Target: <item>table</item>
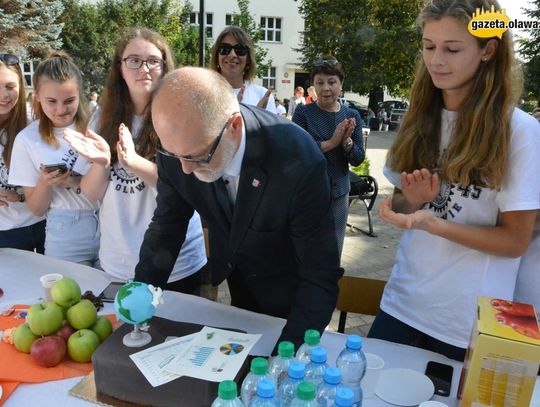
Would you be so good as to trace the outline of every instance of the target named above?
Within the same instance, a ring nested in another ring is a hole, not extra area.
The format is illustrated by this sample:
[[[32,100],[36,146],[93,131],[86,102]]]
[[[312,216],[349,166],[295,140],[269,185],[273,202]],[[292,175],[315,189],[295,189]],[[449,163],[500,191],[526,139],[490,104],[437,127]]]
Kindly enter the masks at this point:
[[[101,292],[112,279],[101,271],[88,267],[53,259],[36,254],[13,249],[0,249],[0,286],[4,291],[4,296],[0,298],[0,309],[4,309],[16,304],[32,304],[38,302],[43,294],[39,276],[52,272],[56,272],[75,278],[79,283],[83,291],[91,290],[96,294]],[[250,333],[261,333],[263,337],[252,350],[252,354],[269,355],[285,323],[285,320],[240,309],[193,296],[167,291],[164,294],[164,304],[159,307],[155,315],[173,320],[207,325],[236,327]],[[427,361],[433,360],[452,365],[454,369],[451,396],[447,398],[438,396],[432,398],[443,402],[450,406],[457,406],[456,393],[462,364],[435,353],[421,349],[365,337],[364,345],[365,351],[380,355],[385,361],[385,368],[405,367],[424,372]],[[5,403],[6,407],[37,405],[44,407],[55,407],[61,406],[86,407],[96,405],[68,395],[68,391],[82,378],[69,379],[38,384],[21,384]],[[328,351],[328,362],[333,365],[340,350],[344,347],[346,336],[335,332],[325,331],[320,342]],[[389,404],[376,397],[364,400],[364,407],[389,406]],[[540,380],[537,381],[531,406],[540,407]],[[112,305],[108,303],[102,313],[113,313]]]

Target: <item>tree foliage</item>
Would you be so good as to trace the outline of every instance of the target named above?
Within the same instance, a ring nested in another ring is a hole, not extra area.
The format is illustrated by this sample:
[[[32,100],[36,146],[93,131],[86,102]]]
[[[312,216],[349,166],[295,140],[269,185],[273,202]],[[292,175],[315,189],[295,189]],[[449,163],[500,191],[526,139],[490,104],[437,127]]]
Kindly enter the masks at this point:
[[[540,30],[532,28],[530,29],[525,29],[529,37],[524,37],[519,40],[520,50],[521,55],[525,58],[524,70],[525,76],[525,89],[529,97],[540,100]],[[540,21],[540,0],[533,0],[529,3],[531,7],[524,9],[526,15],[533,21]]]
[[[100,90],[104,83],[107,74],[110,68],[111,59],[117,42],[122,33],[133,27],[146,27],[158,32],[165,38],[173,51],[176,63],[181,65],[196,64],[198,59],[197,30],[189,25],[189,15],[191,8],[173,0],[104,0],[94,3],[81,2],[77,0],[64,0],[65,10],[60,19],[64,26],[62,37],[64,44],[64,48],[74,59],[84,73],[86,90]]]
[[[63,45],[59,37],[62,29],[62,24],[56,21],[63,10],[62,0],[0,0],[0,47],[4,50],[17,54],[21,60],[40,58],[46,55],[50,49],[58,49]]]
[[[302,0],[300,11],[305,19],[305,28],[302,45],[299,50],[303,57],[303,64],[308,72],[314,61],[324,55],[334,55],[342,64],[345,71],[345,88],[361,94],[382,95],[382,87],[386,88],[390,94],[406,96],[411,86],[420,44],[420,35],[414,23],[424,0]]]
[[[261,77],[265,75],[271,65],[272,60],[266,61],[268,51],[259,45],[259,41],[263,38],[264,34],[259,24],[256,23],[249,11],[249,0],[236,0],[239,8],[239,13],[232,15],[232,24],[238,26],[244,30],[251,38],[255,48],[255,57],[257,64],[257,76]]]

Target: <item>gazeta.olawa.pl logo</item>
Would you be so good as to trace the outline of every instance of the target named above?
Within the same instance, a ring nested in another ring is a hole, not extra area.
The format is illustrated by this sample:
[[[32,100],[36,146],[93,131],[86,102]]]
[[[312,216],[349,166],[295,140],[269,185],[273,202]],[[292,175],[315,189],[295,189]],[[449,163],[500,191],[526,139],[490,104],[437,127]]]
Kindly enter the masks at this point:
[[[490,38],[495,37],[502,38],[502,35],[509,29],[536,29],[540,28],[540,23],[537,21],[528,21],[511,19],[506,15],[506,11],[503,9],[495,12],[495,8],[492,4],[491,10],[487,11],[477,8],[468,24],[468,30],[471,35],[482,38]]]

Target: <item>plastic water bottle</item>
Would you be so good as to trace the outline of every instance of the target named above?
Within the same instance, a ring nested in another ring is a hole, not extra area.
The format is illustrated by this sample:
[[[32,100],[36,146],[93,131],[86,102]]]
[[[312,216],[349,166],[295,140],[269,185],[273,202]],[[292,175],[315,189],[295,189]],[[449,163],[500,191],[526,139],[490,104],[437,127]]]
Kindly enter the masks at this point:
[[[296,395],[297,388],[299,384],[303,381],[305,372],[305,364],[297,360],[293,360],[289,365],[288,370],[288,376],[281,385],[278,390],[278,397],[281,403],[281,407],[289,407],[292,401]]]
[[[291,403],[289,407],[319,407],[319,404],[316,399],[316,387],[312,382],[303,381],[298,385],[296,396]]]
[[[357,335],[349,335],[347,339],[346,346],[340,353],[336,362],[336,366],[341,369],[342,377],[342,383],[352,389],[354,393],[354,405],[358,407],[362,405],[362,398],[361,381],[366,371],[366,358],[362,350],[362,338]]]
[[[270,379],[262,378],[257,384],[257,390],[256,397],[249,403],[249,407],[280,407],[280,403],[276,396],[276,391],[274,382]]]
[[[304,343],[300,347],[297,352],[295,357],[299,360],[305,364],[308,364],[310,361],[311,352],[312,348],[318,346],[320,342],[320,333],[316,330],[312,329],[308,329],[305,333],[304,338]]]
[[[311,361],[307,364],[305,372],[305,380],[313,383],[317,387],[323,380],[325,370],[328,366],[326,362],[327,358],[327,352],[325,348],[319,347],[313,347],[311,354]]]
[[[219,383],[218,389],[218,396],[212,404],[211,407],[243,407],[243,403],[241,401],[237,396],[237,386],[235,382],[231,380],[226,380]]]
[[[287,341],[281,341],[278,346],[278,356],[274,357],[270,365],[269,372],[275,382],[278,389],[287,376],[288,367],[293,359],[294,353],[294,343]]]
[[[337,407],[352,407],[354,402],[354,392],[349,387],[343,386],[339,386],[336,391],[335,404],[333,404]]]
[[[318,386],[317,391],[317,400],[321,407],[333,406],[338,386],[341,382],[341,372],[339,368],[333,367],[329,367],[325,369],[323,382]]]
[[[260,380],[264,378],[272,380],[270,375],[268,373],[268,363],[266,359],[261,357],[255,357],[251,362],[250,371],[243,381],[241,388],[241,399],[244,405],[244,406],[248,406],[252,399],[254,399],[257,393],[257,384]]]

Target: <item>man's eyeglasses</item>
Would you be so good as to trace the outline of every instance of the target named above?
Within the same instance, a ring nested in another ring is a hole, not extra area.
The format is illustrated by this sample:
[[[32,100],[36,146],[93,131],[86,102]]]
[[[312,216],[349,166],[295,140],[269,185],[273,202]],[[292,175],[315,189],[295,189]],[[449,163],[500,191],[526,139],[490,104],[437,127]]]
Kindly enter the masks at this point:
[[[329,59],[325,60],[320,60],[316,61],[313,63],[313,67],[319,67],[327,65],[328,66],[334,66],[338,64],[338,61],[334,59]]]
[[[5,64],[9,66],[16,65],[20,64],[19,63],[19,59],[16,55],[10,54],[0,54],[0,60]]]
[[[248,54],[249,50],[250,49],[246,46],[241,44],[235,44],[234,46],[230,44],[226,43],[223,43],[219,45],[218,49],[218,53],[221,55],[225,56],[230,54],[231,50],[235,49],[234,50],[235,54],[238,56],[244,56]]]
[[[161,69],[165,62],[164,60],[155,58],[144,60],[138,57],[129,56],[122,59],[128,69],[136,70],[141,68],[144,63],[148,69],[148,70],[152,70]]]
[[[224,133],[224,132],[230,123],[231,119],[234,115],[238,114],[240,112],[233,112],[221,130],[219,134],[212,145],[208,154],[206,158],[202,159],[195,159],[190,156],[180,156],[166,150],[161,146],[156,148],[156,151],[161,154],[170,157],[194,164],[201,165],[208,165],[211,161],[218,147]]]

